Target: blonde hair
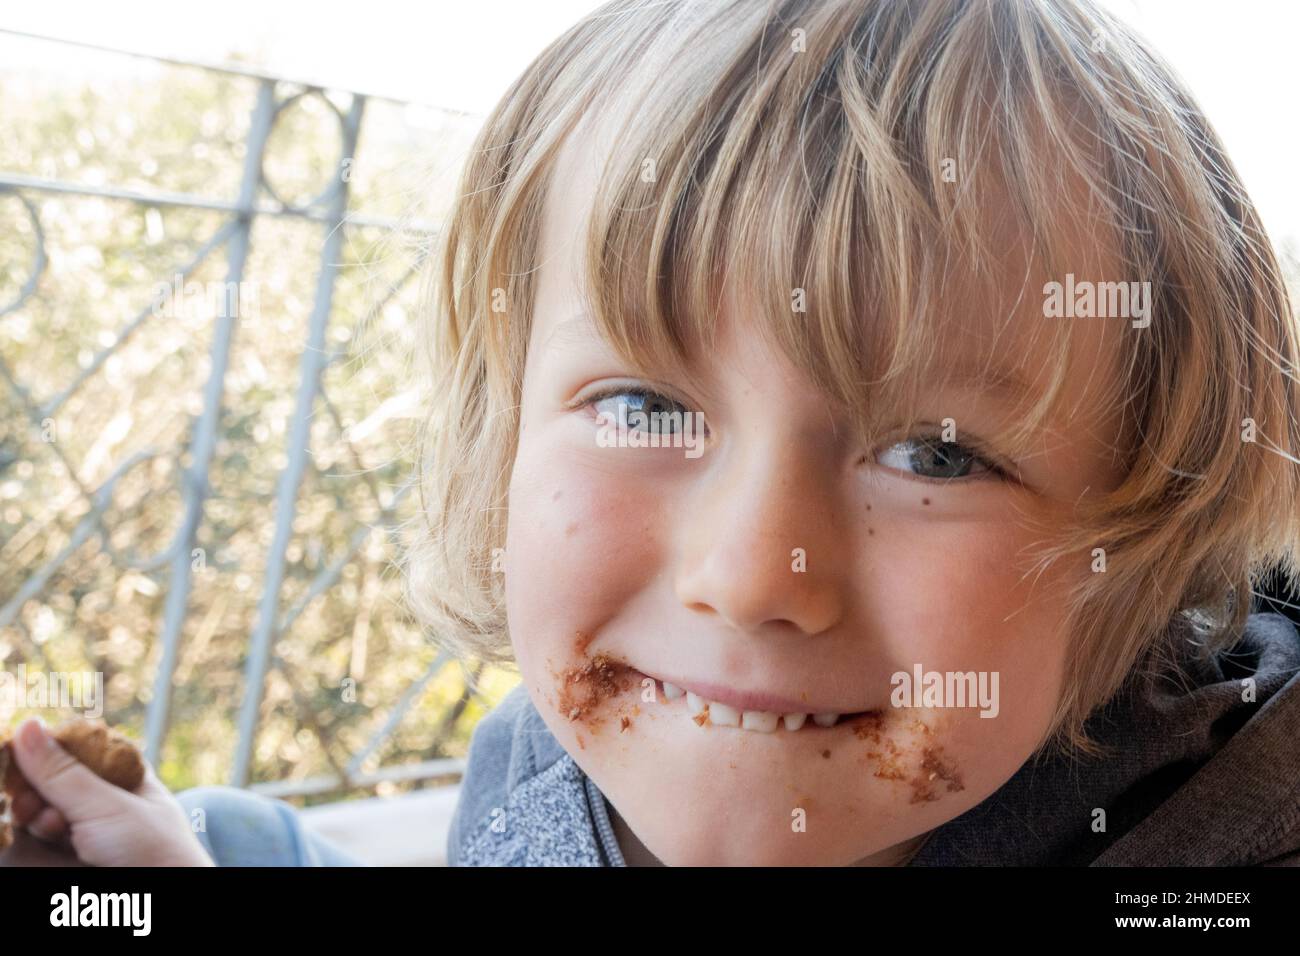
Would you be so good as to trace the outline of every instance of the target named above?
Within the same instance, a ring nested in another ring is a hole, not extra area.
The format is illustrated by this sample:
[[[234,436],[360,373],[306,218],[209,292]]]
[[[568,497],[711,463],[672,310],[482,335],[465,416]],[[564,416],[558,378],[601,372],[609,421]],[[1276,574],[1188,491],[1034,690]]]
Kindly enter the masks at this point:
[[[597,182],[584,263],[594,319],[602,334],[637,368],[682,360],[711,341],[726,282],[752,297],[754,324],[834,400],[852,411],[864,437],[878,435],[880,409],[910,414],[942,326],[945,284],[957,275],[973,301],[1004,301],[1007,249],[988,241],[991,204],[1010,202],[1026,260],[1063,274],[1062,224],[1108,242],[1126,275],[1152,281],[1151,326],[1122,333],[1122,391],[1113,398],[1134,441],[1120,451],[1126,476],[1117,489],[1081,503],[1075,525],[1057,530],[1039,556],[1040,565],[1104,548],[1106,574],[1084,574],[1069,595],[1070,640],[1062,695],[1050,732],[1059,744],[1097,753],[1082,724],[1126,682],[1191,639],[1209,653],[1239,636],[1259,574],[1279,563],[1291,575],[1300,565],[1300,405],[1297,398],[1298,329],[1276,257],[1222,145],[1181,83],[1130,29],[1093,4],[1071,0],[666,0],[612,0],[571,28],[531,64],[488,118],[470,156],[440,247],[426,342],[432,398],[418,455],[424,521],[405,558],[409,602],[433,635],[463,658],[510,660],[501,577],[492,560],[505,541],[506,495],[516,442],[543,205],[560,149],[586,117],[626,116]],[[1056,359],[1048,390],[1022,410],[1018,441],[1057,406],[1070,346],[1069,321],[1044,319],[1041,329]],[[806,291],[807,312],[790,309],[795,288]],[[1246,419],[1258,430],[1254,444],[1241,440]]]

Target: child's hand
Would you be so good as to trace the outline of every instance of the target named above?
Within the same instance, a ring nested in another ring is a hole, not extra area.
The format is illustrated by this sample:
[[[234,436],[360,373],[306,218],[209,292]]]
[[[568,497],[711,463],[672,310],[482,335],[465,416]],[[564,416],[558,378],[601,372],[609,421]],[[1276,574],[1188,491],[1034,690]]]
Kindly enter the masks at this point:
[[[28,784],[12,801],[13,821],[44,841],[71,847],[81,862],[97,866],[210,866],[214,864],[191,829],[185,812],[147,764],[143,783],[132,793],[104,780],[74,758],[54,740],[40,722],[32,718],[20,726],[13,742],[13,754]]]

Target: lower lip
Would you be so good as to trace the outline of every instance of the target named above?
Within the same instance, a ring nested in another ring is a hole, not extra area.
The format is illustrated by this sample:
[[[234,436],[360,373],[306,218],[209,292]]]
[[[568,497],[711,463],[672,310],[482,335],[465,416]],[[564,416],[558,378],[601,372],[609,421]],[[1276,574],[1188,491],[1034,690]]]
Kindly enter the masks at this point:
[[[860,712],[841,714],[834,725],[826,727],[814,722],[810,711],[802,726],[795,731],[788,730],[785,726],[783,715],[779,715],[776,729],[770,732],[747,728],[741,725],[715,724],[707,718],[701,722],[697,719],[701,714],[690,715],[692,720],[701,727],[736,730],[768,736],[773,736],[783,733],[789,734],[807,731],[818,732],[829,732],[839,730],[871,712]],[[687,705],[686,692],[677,698],[669,699],[664,692],[663,681],[633,669],[638,684],[647,679],[654,681],[656,698],[671,706],[680,703],[684,710]]]

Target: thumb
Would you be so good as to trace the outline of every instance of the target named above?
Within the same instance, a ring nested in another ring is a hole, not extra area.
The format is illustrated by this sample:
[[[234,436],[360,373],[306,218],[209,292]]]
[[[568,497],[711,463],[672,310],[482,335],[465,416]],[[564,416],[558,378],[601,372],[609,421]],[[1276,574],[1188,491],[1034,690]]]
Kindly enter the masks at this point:
[[[20,725],[14,741],[14,752],[19,766],[31,787],[37,791],[46,802],[60,810],[70,825],[101,814],[110,802],[114,802],[125,792],[101,778],[61,747],[39,720],[32,718]]]

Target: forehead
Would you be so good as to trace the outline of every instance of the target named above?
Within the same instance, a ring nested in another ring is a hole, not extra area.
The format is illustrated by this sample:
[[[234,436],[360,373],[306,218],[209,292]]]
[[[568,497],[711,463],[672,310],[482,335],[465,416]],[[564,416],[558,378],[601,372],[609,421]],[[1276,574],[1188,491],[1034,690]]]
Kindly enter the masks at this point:
[[[1077,422],[1113,434],[1123,368],[1124,338],[1130,325],[1122,319],[1058,318],[1044,316],[1044,283],[1065,281],[1065,271],[1096,282],[1138,280],[1122,273],[1117,236],[1110,230],[1094,196],[1082,179],[1063,166],[1052,232],[1040,238],[1057,253],[1053,272],[1032,252],[1030,231],[1001,178],[992,175],[981,181],[981,237],[988,255],[965,255],[957,242],[930,250],[943,277],[937,293],[933,347],[916,373],[922,380],[940,375],[966,377],[1009,398],[1031,400],[1046,393],[1059,373],[1058,426]],[[559,147],[545,198],[538,252],[539,273],[533,317],[533,342],[592,337],[586,288],[587,230],[598,183],[627,118],[616,108],[589,111]],[[744,288],[729,288],[718,323],[733,328],[756,320]],[[907,322],[908,317],[870,316],[866,322]],[[713,351],[707,359],[716,362],[721,354]],[[708,367],[689,370],[709,375]]]
[[[604,157],[609,155],[611,139],[617,133],[612,119],[614,111],[593,110],[586,113],[559,147],[546,193],[538,244],[538,281],[533,321],[537,331],[547,335],[554,324],[584,311],[587,299],[584,244]]]
[[[1070,273],[1077,281],[1118,282],[1144,278],[1124,274],[1118,238],[1101,214],[1095,197],[1078,177],[1063,178],[1054,234],[1043,238],[1055,255],[1050,265],[1031,251],[1031,236],[1014,203],[1003,187],[990,188],[981,212],[986,225],[986,245],[997,253],[979,262],[987,276],[976,276],[976,267],[958,258],[942,286],[942,329],[936,347],[936,359],[946,365],[979,364],[1000,372],[999,377],[1022,379],[1034,393],[1046,391],[1060,356],[1066,355],[1062,395],[1068,405],[1083,409],[1102,405],[1119,390],[1126,335],[1135,334],[1125,318],[1058,317],[1045,314],[1046,283],[1064,283]]]

